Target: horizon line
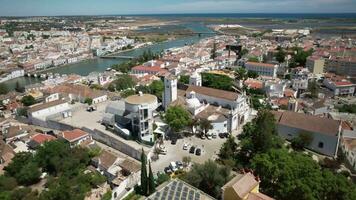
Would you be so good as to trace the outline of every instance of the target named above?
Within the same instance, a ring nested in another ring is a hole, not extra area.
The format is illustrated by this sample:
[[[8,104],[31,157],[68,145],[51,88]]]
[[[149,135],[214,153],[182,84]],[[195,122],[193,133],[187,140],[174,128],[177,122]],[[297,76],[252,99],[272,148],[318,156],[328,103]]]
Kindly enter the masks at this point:
[[[344,14],[348,15],[351,14],[355,14],[356,16],[356,12],[303,12],[245,12],[241,13],[237,12],[203,12],[199,13],[195,12],[189,12],[185,13],[143,13],[121,14],[91,14],[69,15],[18,15],[0,15],[0,17],[10,17],[14,18],[31,17],[74,17],[79,16],[77,17],[84,16],[144,16],[165,15],[206,15],[208,14],[213,15],[240,14],[244,15],[245,14],[255,14],[276,15],[280,14],[291,15],[296,15],[294,14],[301,15],[306,14],[308,15],[313,14],[318,15],[322,14],[333,15],[340,15]]]

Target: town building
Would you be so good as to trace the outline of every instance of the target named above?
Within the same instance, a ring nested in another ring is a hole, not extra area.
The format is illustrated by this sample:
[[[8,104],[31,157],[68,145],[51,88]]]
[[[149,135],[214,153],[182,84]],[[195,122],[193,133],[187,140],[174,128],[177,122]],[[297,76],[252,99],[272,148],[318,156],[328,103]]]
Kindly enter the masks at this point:
[[[231,180],[222,187],[222,200],[272,200],[274,199],[262,193],[260,193],[259,188],[260,181],[259,178],[254,176],[251,172],[246,172],[248,173],[241,174],[239,173]]]
[[[323,58],[310,56],[310,57],[307,58],[306,64],[306,68],[308,68],[309,72],[315,74],[323,74],[324,72],[325,60]]]
[[[68,97],[70,101],[78,101],[82,103],[84,103],[86,99],[90,99],[92,100],[92,104],[96,104],[107,101],[108,97],[106,92],[101,91],[97,90],[94,90],[86,86],[77,84],[62,84],[48,90],[49,93],[58,93],[64,95]]]
[[[341,149],[342,151],[345,155],[347,160],[354,170],[356,170],[356,132],[351,130],[343,130],[341,141]]]
[[[30,120],[30,121],[34,122],[35,119],[39,119],[44,120],[49,117],[56,117],[61,116],[65,118],[71,116],[71,108],[69,104],[66,100],[59,99],[59,100],[52,101],[50,102],[32,106],[28,110],[28,116]]]
[[[166,76],[164,79],[164,87],[163,102],[163,106],[165,110],[167,109],[171,102],[175,101],[177,98],[177,85],[178,81],[176,77],[172,76]]]
[[[327,74],[323,82],[323,85],[332,91],[333,91],[335,97],[336,96],[344,96],[342,95],[349,96],[353,96],[355,92],[355,87],[356,85],[344,78],[345,77],[335,75],[333,74]]]
[[[245,66],[246,70],[256,72],[258,75],[272,78],[276,78],[277,77],[278,65],[274,64],[263,63],[253,62],[248,62],[244,64],[246,65]]]
[[[69,143],[71,147],[73,147],[79,145],[83,142],[85,141],[89,141],[92,143],[94,143],[90,134],[86,132],[79,129],[73,129],[75,130],[68,131],[64,131],[58,134],[58,137],[63,139]]]
[[[299,134],[304,133],[310,134],[312,141],[307,147],[309,149],[321,154],[329,156],[336,157],[338,149],[341,129],[341,122],[332,119],[319,117],[295,112],[286,111],[284,112],[273,112],[275,116],[277,125],[278,134],[285,139],[290,140],[299,136]]]
[[[57,137],[51,136],[53,135],[39,133],[31,137],[29,142],[27,144],[31,149],[35,149],[42,145],[46,142],[52,141],[57,139],[55,138]]]
[[[153,131],[153,112],[157,109],[158,105],[158,101],[156,96],[149,94],[144,94],[140,91],[139,94],[130,96],[125,99],[125,114],[125,118],[130,119],[131,123],[132,136],[146,142],[150,142],[150,143],[154,142]]]

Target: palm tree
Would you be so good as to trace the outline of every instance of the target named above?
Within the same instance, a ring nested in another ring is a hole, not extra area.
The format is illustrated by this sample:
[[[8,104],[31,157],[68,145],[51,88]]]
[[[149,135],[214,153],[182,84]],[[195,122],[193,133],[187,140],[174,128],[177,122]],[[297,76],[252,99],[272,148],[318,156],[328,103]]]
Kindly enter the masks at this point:
[[[190,121],[189,125],[189,129],[190,128],[192,133],[195,134],[195,127],[199,125],[199,123],[198,119],[194,118]]]
[[[245,69],[241,67],[237,69],[236,69],[234,73],[235,74],[235,78],[236,80],[240,80],[244,81],[248,78],[246,69]]]
[[[199,125],[200,127],[203,131],[205,135],[207,134],[209,130],[213,129],[213,127],[210,121],[206,119],[202,119],[199,121]]]

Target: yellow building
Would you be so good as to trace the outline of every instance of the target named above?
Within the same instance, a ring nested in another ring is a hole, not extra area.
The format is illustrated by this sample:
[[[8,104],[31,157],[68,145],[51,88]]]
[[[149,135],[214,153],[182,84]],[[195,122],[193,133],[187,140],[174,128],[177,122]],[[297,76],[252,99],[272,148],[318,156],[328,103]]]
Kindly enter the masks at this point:
[[[260,182],[252,173],[248,172],[248,173],[236,175],[234,178],[222,187],[222,199],[225,200],[273,200],[273,198],[267,196],[259,192],[259,182]]]
[[[42,92],[37,90],[33,90],[29,92],[28,91],[28,95],[32,96],[35,100],[39,100],[40,99],[44,97],[42,96],[44,96]]]

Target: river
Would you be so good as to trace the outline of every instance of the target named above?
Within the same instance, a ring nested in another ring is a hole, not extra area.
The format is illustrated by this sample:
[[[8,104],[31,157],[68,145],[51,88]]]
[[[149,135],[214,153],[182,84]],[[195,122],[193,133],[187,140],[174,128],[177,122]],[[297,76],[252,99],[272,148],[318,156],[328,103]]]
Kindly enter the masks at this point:
[[[48,72],[63,74],[76,74],[85,76],[94,71],[100,72],[104,71],[109,67],[114,64],[118,64],[127,61],[127,59],[108,59],[97,58],[67,65],[52,69],[48,70]],[[135,57],[141,55],[144,51],[149,49],[154,52],[160,52],[163,50],[175,47],[181,47],[186,44],[190,44],[195,43],[204,38],[213,35],[209,34],[210,35],[201,35],[201,38],[197,35],[164,42],[155,44],[141,48],[123,52],[117,55],[130,56]],[[10,90],[14,90],[17,82],[22,86],[36,83],[41,82],[41,78],[25,77],[22,77],[14,79],[4,82]],[[180,25],[191,30],[194,32],[209,32],[213,33],[213,31],[207,27],[202,23],[191,23],[187,24]]]

